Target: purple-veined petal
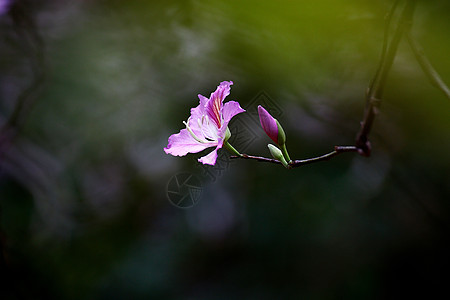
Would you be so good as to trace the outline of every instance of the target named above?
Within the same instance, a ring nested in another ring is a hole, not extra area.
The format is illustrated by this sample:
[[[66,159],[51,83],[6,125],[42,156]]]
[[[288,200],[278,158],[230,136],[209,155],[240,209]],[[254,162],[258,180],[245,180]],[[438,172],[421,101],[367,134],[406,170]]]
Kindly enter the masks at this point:
[[[174,134],[169,137],[167,146],[164,150],[166,154],[170,154],[176,156],[183,156],[189,153],[196,153],[201,151],[207,148],[217,146],[218,142],[205,143],[201,143],[195,140],[192,136],[187,129],[182,129],[178,134]]]
[[[258,107],[258,112],[260,120],[261,125],[266,134],[277,144],[278,144],[278,126],[275,119],[260,105]]]
[[[245,110],[241,108],[238,102],[234,101],[230,101],[224,104],[222,114],[224,122],[228,123],[234,116],[240,113],[245,112]]]
[[[222,81],[217,88],[215,92],[212,93],[208,102],[206,106],[206,111],[209,117],[217,126],[218,129],[222,126],[221,121],[221,114],[223,107],[223,101],[230,93],[230,86],[234,83],[231,81]]]
[[[216,91],[211,94],[210,99],[216,98],[216,97],[222,100],[223,101],[230,93],[231,85],[233,85],[233,82],[231,81],[222,81],[218,87],[217,87]]]

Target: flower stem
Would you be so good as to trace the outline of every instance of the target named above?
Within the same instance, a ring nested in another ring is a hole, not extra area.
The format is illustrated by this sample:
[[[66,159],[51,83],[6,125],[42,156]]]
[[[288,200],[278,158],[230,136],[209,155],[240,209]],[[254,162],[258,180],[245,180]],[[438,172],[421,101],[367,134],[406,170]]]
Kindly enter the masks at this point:
[[[291,160],[287,151],[286,144],[282,144],[284,145],[280,146],[282,152],[285,159],[288,163],[292,161]]]
[[[237,151],[232,145],[227,142],[229,141],[225,141],[223,144],[224,148],[230,152],[232,154],[240,157],[243,155]]]

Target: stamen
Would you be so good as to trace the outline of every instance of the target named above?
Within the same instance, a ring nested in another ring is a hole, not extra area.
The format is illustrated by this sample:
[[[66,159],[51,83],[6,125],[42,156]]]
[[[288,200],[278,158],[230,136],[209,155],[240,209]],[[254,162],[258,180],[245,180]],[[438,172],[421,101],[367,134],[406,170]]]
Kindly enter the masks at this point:
[[[188,124],[191,118],[192,117],[189,117],[187,122],[185,121],[182,122],[185,124],[186,128],[193,138],[197,141],[201,143],[207,143],[207,141],[204,141],[198,138],[192,130]]]
[[[198,120],[202,133],[206,140],[210,141],[214,141],[214,142],[218,140],[218,136],[216,126],[211,121],[210,123],[210,119],[208,115],[203,115],[202,118],[203,123],[200,126],[200,120]]]

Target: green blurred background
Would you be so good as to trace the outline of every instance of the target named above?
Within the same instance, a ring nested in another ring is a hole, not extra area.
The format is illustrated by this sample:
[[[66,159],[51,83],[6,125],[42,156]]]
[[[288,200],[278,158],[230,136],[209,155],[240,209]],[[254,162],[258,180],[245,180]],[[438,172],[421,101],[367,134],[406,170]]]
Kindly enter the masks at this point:
[[[220,166],[205,169],[195,160],[206,153],[175,157],[163,153],[168,137],[182,128],[191,108],[198,104],[197,94],[209,95],[223,79],[235,81],[228,100],[236,100],[249,112],[233,118],[234,146],[246,153],[269,156],[266,145],[270,140],[257,125],[256,106],[263,102],[285,127],[291,157],[300,159],[326,153],[335,145],[352,145],[363,115],[365,91],[376,69],[383,40],[384,18],[394,1],[345,0],[301,1],[174,1],[93,1],[45,0],[41,1],[17,1],[0,18],[0,125],[11,115],[19,96],[32,82],[37,53],[43,54],[46,60],[36,68],[46,76],[23,117],[16,137],[0,142],[0,220],[3,257],[1,267],[2,299],[388,299],[418,295],[430,297],[440,292],[448,294],[450,211],[450,135],[449,100],[428,82],[405,39],[401,44],[385,89],[383,103],[370,137],[374,153],[369,159],[348,153],[332,160],[292,170],[253,161],[230,161],[222,155]],[[445,82],[450,83],[450,5],[449,1],[418,1],[412,32]],[[180,210],[169,202],[170,180],[180,173],[191,174],[200,181],[201,194],[195,206]],[[33,40],[39,33],[42,43]]]

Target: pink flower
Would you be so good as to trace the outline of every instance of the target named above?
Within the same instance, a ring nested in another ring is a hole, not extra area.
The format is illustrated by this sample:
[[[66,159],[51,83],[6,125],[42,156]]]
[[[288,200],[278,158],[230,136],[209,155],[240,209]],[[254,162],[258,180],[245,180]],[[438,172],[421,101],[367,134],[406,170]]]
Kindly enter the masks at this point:
[[[181,130],[178,134],[174,134],[169,137],[167,147],[163,149],[166,153],[176,156],[183,156],[189,153],[196,153],[210,147],[216,147],[213,151],[197,160],[204,164],[215,165],[217,157],[217,151],[223,146],[229,123],[233,116],[245,111],[240,106],[238,102],[230,101],[224,104],[223,101],[230,93],[230,86],[234,83],[231,81],[223,81],[211,95],[209,99],[199,94],[200,104],[196,107],[191,109],[191,115],[186,122],[182,122],[186,125],[186,128]]]

